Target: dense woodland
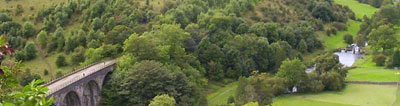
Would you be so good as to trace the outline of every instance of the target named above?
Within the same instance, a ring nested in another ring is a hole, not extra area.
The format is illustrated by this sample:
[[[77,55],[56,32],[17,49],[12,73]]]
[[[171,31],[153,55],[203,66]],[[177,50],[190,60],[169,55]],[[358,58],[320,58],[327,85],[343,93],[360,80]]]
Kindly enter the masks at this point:
[[[301,92],[318,92],[330,90],[339,90],[343,88],[347,71],[339,62],[339,58],[329,51],[318,56],[311,62],[303,60],[304,55],[324,48],[323,41],[317,38],[323,34],[330,36],[347,29],[346,21],[351,20],[362,21],[361,29],[354,42],[361,44],[367,42],[372,45],[376,52],[375,61],[382,61],[389,67],[400,66],[400,53],[393,48],[398,47],[396,38],[392,39],[394,34],[393,28],[400,24],[400,12],[399,5],[395,5],[384,0],[359,0],[360,2],[383,8],[371,18],[357,19],[349,7],[336,4],[331,0],[163,0],[70,0],[70,1],[45,8],[31,16],[22,24],[15,21],[12,16],[17,16],[25,11],[17,7],[16,10],[2,10],[0,17],[0,32],[16,52],[10,57],[18,61],[27,61],[38,58],[37,54],[38,50],[45,51],[44,56],[54,53],[62,52],[72,57],[69,62],[64,55],[58,56],[56,61],[57,67],[63,67],[71,64],[80,65],[85,65],[108,59],[119,58],[117,69],[106,79],[101,98],[101,105],[110,106],[114,105],[157,106],[164,104],[182,106],[207,106],[206,94],[208,82],[223,82],[227,80],[238,80],[239,85],[235,96],[231,97],[228,104],[239,105],[256,102],[261,105],[268,105],[272,103],[272,97],[281,95],[295,87]],[[31,74],[28,69],[20,85],[28,85],[33,79],[40,79],[39,75]],[[314,64],[316,68],[314,72],[308,74],[304,70]],[[348,44],[352,44],[354,38],[350,35],[345,39]],[[72,25],[76,27],[65,30]],[[61,72],[57,72],[57,76],[61,76]],[[7,101],[1,97],[0,101]],[[386,63],[386,58],[391,58]],[[48,73],[49,69],[43,72]]]

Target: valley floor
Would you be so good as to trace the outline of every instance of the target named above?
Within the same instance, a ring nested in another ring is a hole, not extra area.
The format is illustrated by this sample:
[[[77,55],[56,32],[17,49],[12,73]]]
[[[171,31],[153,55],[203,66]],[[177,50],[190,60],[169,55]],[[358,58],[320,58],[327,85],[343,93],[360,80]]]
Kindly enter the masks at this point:
[[[319,93],[299,94],[291,94],[275,97],[273,102],[273,106],[392,106],[390,105],[396,106],[400,105],[400,89],[395,85],[383,85],[361,84],[351,84],[347,83],[345,88],[339,91],[327,91]],[[377,67],[372,61],[371,56],[367,56],[361,59],[360,59],[354,64],[357,68],[349,70],[348,75],[347,73],[346,81],[362,81],[385,82],[389,82],[400,81],[400,71],[398,70],[386,69],[382,67]],[[320,37],[323,40],[327,50],[335,49],[336,48],[345,47],[346,45],[343,41],[343,35],[348,33],[351,34],[356,35],[359,29],[361,22],[350,20],[348,22],[348,31],[340,31],[338,34],[329,36],[324,35]],[[211,94],[208,97],[209,104],[212,106],[216,106],[220,104],[226,104],[229,97],[235,95],[235,88],[237,87],[237,83],[231,83]],[[359,3],[355,0],[335,0],[335,3],[343,5],[346,5],[355,12],[357,18],[362,19],[363,16],[371,17],[378,9],[368,5]]]
[[[339,91],[330,91],[318,93],[308,94],[300,94],[286,95],[275,98],[273,106],[388,106],[392,105],[393,101],[395,101],[396,97],[397,86],[391,85],[377,85],[357,84],[347,84],[343,90]]]

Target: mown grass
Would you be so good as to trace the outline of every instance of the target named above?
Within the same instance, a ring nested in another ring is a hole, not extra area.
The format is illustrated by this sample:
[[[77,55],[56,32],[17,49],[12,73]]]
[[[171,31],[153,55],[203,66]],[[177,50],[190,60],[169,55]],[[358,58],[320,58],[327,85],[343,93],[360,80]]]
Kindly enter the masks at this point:
[[[335,3],[342,5],[349,6],[350,9],[354,12],[357,19],[363,19],[364,16],[366,16],[370,18],[375,12],[379,10],[380,9],[371,6],[367,4],[359,3],[358,1],[354,0],[334,0]]]
[[[393,106],[399,106],[400,104],[400,88],[397,88],[396,96],[396,100],[395,101],[392,105]],[[399,87],[399,86],[398,85],[398,87]]]
[[[400,71],[399,70],[387,69],[383,67],[379,67],[372,61],[372,57],[371,56],[367,56],[363,58],[356,61],[354,65],[354,66],[358,67],[357,68],[349,70],[347,75],[346,80],[367,81],[390,82],[397,81],[399,81],[400,79],[400,75],[396,73],[399,73]]]
[[[228,84],[214,92],[208,95],[207,98],[210,106],[216,106],[220,105],[227,104],[228,99],[230,96],[234,96],[234,94],[235,94],[238,82],[234,82],[229,84]]]
[[[361,22],[352,20],[350,20],[347,22],[348,28],[346,31],[339,31],[336,35],[324,36],[320,36],[320,38],[323,42],[324,41],[325,48],[326,50],[330,50],[338,48],[346,47],[348,45],[344,42],[343,37],[346,34],[350,34],[354,36],[352,37],[355,37],[357,33],[360,29],[359,25],[360,27]]]
[[[343,90],[339,91],[328,91],[319,93],[305,94],[298,94],[286,95],[279,97],[275,98],[274,101],[273,106],[388,106],[392,105],[393,101],[395,101],[396,96],[395,94],[397,89],[396,86],[390,85],[373,85],[353,84],[347,84]]]

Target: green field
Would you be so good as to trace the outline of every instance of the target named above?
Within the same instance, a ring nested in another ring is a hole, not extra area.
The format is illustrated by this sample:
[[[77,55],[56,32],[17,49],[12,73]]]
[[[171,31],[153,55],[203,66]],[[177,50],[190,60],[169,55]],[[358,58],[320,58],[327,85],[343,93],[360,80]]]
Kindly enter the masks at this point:
[[[225,104],[227,104],[227,101],[230,96],[234,96],[234,94],[235,94],[238,82],[235,82],[228,84],[222,88],[218,89],[217,91],[212,93],[207,96],[208,101],[210,106],[215,106]]]
[[[365,15],[370,18],[375,12],[379,10],[378,8],[375,8],[367,4],[363,4],[358,2],[359,1],[353,0],[334,0],[334,2],[338,4],[343,5],[349,6],[349,7],[355,14],[356,18],[363,19],[364,15]]]
[[[350,34],[354,37],[360,29],[359,25],[360,27],[361,22],[356,21],[352,20],[350,20],[347,22],[348,28],[346,31],[339,31],[336,35],[326,36],[321,36],[321,40],[324,41],[325,49],[329,50],[338,48],[345,47],[348,45],[344,42],[343,37],[346,34]]]
[[[346,80],[366,81],[374,81],[383,82],[400,81],[400,75],[395,73],[399,73],[400,72],[399,70],[387,69],[383,68],[385,67],[377,67],[373,61],[372,63],[372,57],[370,56],[368,56],[358,60],[357,61],[354,65],[355,66],[357,66],[357,68],[349,70]]]
[[[332,91],[319,93],[309,94],[300,94],[286,95],[279,97],[275,98],[274,101],[273,106],[390,106],[395,101],[396,97],[396,90],[397,90],[396,86],[390,85],[373,85],[353,84],[347,84],[346,88],[340,91]]]

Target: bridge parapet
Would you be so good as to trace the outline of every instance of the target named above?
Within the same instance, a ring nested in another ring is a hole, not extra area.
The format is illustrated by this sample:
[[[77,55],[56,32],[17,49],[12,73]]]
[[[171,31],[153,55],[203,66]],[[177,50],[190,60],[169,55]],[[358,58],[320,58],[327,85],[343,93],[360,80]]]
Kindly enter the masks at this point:
[[[110,66],[114,65],[116,63],[116,59],[114,60],[112,60],[105,62],[94,63],[81,68],[64,75],[63,76],[49,82],[43,85],[49,87],[49,89],[46,93],[46,96],[49,96],[58,91],[86,77],[92,75],[92,74]],[[77,75],[72,79],[65,82],[65,81],[63,82],[59,81],[70,76],[78,73],[82,71],[86,71],[82,74],[84,75]],[[57,86],[50,88],[49,86],[56,83],[58,83]],[[90,68],[94,66],[97,66],[93,69],[87,70]],[[60,83],[62,84],[59,84]]]

